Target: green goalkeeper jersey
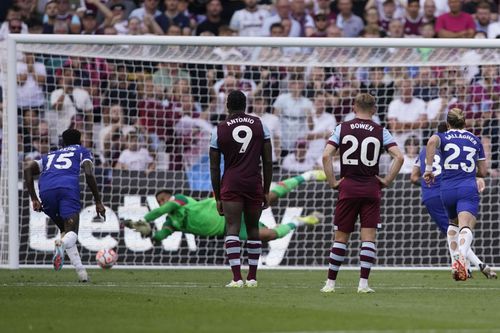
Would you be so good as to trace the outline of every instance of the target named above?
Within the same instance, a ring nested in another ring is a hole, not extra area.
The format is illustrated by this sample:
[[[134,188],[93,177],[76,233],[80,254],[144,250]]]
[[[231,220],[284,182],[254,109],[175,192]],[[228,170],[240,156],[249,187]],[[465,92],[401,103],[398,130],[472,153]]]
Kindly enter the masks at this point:
[[[148,223],[163,215],[168,214],[164,227],[170,227],[175,230],[193,234],[200,236],[223,236],[225,233],[225,218],[219,215],[216,206],[215,198],[211,198],[198,201],[190,197],[180,194],[176,194],[173,201],[170,201],[146,214],[144,218]]]

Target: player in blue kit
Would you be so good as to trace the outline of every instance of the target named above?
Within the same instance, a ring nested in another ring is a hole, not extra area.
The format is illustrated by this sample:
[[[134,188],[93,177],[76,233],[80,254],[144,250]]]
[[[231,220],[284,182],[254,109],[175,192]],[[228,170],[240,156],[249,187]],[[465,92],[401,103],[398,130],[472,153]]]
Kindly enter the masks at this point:
[[[465,125],[465,115],[461,109],[454,108],[448,112],[447,119],[448,131],[432,135],[427,144],[425,172],[423,176],[427,184],[435,183],[436,173],[433,168],[436,151],[439,150],[442,158],[441,199],[450,220],[458,220],[459,234],[455,232],[448,233],[448,237],[453,238],[450,242],[450,249],[453,257],[452,272],[456,280],[467,280],[466,259],[470,250],[473,239],[472,229],[474,228],[479,208],[479,194],[476,177],[484,177],[487,173],[487,169],[483,147],[479,138],[464,129]]]
[[[427,184],[421,176],[425,171],[426,148],[424,147],[420,152],[412,171],[411,180],[415,185],[420,185],[422,190],[422,202],[425,206],[429,214],[438,227],[441,232],[446,235],[451,258],[453,263],[453,251],[451,245],[454,241],[456,247],[456,238],[459,232],[459,228],[456,220],[450,220],[441,199],[441,190],[442,158],[440,150],[436,150],[433,162],[434,183]],[[470,248],[466,259],[475,266],[479,268],[482,273],[488,278],[497,278],[496,273],[487,265],[482,262]],[[485,185],[483,178],[477,178],[477,183],[478,191],[483,192]],[[447,131],[447,124],[440,124],[438,127],[438,132],[443,133]]]
[[[81,262],[80,256],[76,245],[80,210],[81,210],[79,181],[80,169],[84,170],[87,184],[90,188],[96,203],[96,211],[98,216],[105,218],[105,210],[98,191],[93,169],[93,158],[91,152],[80,145],[81,139],[81,133],[75,129],[68,129],[62,133],[63,148],[43,155],[41,159],[29,162],[24,171],[25,183],[33,204],[33,209],[38,212],[42,211],[52,219],[61,232],[62,240],[56,240],[53,262],[54,268],[58,272],[64,265],[64,250],[67,253],[78,274],[80,281],[86,282],[88,278],[86,271]],[[35,190],[34,181],[35,175],[39,175],[39,186],[40,200]]]

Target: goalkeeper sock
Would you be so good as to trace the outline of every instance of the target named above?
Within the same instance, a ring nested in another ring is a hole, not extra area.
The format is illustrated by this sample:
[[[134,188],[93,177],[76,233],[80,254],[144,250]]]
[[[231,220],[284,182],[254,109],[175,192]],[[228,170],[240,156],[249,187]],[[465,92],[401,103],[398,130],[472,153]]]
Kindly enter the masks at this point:
[[[344,260],[346,252],[347,245],[343,243],[339,242],[334,242],[333,246],[332,246],[329,258],[328,280],[335,281],[339,270]],[[328,283],[332,286],[331,282]]]
[[[472,244],[473,236],[471,229],[468,227],[463,227],[460,229],[459,240],[459,249],[460,253],[464,258],[468,258],[468,253]]]
[[[457,254],[458,250],[458,242],[459,228],[458,226],[453,224],[449,224],[447,231],[447,240],[451,261],[452,265],[453,263],[455,254]]]
[[[257,271],[259,260],[262,250],[262,242],[259,240],[248,240],[246,243],[248,257],[249,271],[247,277],[247,281],[250,280],[256,280]]]
[[[65,250],[68,255],[68,256],[70,259],[71,264],[74,266],[77,271],[80,270],[84,269],[78,249],[76,245],[70,248],[66,248]]]
[[[362,244],[360,254],[360,287],[367,287],[362,285],[364,279],[368,280],[372,265],[374,264],[376,256],[376,250],[375,243],[368,241],[363,241]]]
[[[76,233],[72,231],[68,232],[67,232],[62,239],[63,245],[64,243],[64,248],[70,248],[74,246],[75,245],[78,238],[78,237]]]
[[[296,226],[294,223],[288,223],[286,224],[282,224],[277,226],[273,229],[276,233],[277,235],[277,239],[285,237],[288,234],[297,227]]]
[[[271,191],[275,193],[278,198],[281,198],[290,192],[305,181],[303,177],[299,175],[299,176],[292,177],[279,182],[277,184]]]
[[[241,271],[241,262],[240,258],[241,246],[239,236],[232,236],[230,235],[225,237],[225,246],[226,252],[228,259],[233,275],[233,281],[237,281],[242,280]]]
[[[466,259],[476,267],[480,267],[479,266],[484,263],[477,257],[472,249],[469,249]]]

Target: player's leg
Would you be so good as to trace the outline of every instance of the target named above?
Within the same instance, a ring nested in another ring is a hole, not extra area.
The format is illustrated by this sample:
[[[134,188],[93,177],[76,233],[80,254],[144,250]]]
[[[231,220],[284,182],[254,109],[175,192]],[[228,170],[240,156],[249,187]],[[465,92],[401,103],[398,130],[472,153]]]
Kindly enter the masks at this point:
[[[447,240],[449,252],[452,264],[454,260],[454,259],[458,252],[458,238],[459,232],[458,219],[456,218],[454,219],[449,221],[449,225],[448,226],[446,236],[447,234]]]
[[[81,207],[79,193],[65,193],[60,202],[60,214],[64,222],[64,227],[65,233],[60,242],[56,247],[59,251],[63,250],[67,253],[71,263],[74,267],[81,282],[88,282],[88,276],[86,271],[82,264],[80,255],[76,243],[78,239],[79,220]]]
[[[448,213],[445,208],[441,199],[441,197],[433,197],[435,198],[430,198],[423,203],[427,209],[429,214],[440,230],[442,232],[446,235],[448,247],[449,252],[451,261],[451,265],[453,265],[454,259],[458,252],[458,237],[459,233],[458,220],[456,217],[453,219],[449,219]],[[456,272],[452,270],[452,274],[455,276]],[[452,214],[456,216],[456,212]]]
[[[60,215],[60,190],[48,190],[50,191],[40,192],[40,198],[42,202],[43,206],[43,210],[45,214],[49,216],[51,219],[57,226],[61,232],[61,236],[65,234],[64,222]],[[60,248],[60,242],[61,242],[58,238],[55,242],[55,245],[53,259],[53,266],[56,271],[59,271],[62,267],[64,259],[64,250]]]
[[[262,243],[259,237],[259,220],[261,215],[262,209],[261,201],[256,204],[252,202],[247,202],[244,208],[244,216],[248,239],[246,243],[248,258],[249,269],[246,281],[245,286],[250,287],[257,287],[257,272],[258,264],[262,250]]]
[[[462,187],[457,194],[457,205],[458,221],[460,229],[458,243],[461,263],[464,263],[469,254],[473,240],[473,233],[472,231],[476,223],[476,219],[479,209],[479,195],[476,188],[470,187]]]
[[[286,236],[291,232],[297,228],[303,225],[315,225],[321,222],[324,217],[321,213],[317,212],[313,212],[312,214],[305,216],[297,216],[290,220],[290,222],[284,224],[280,224],[275,227],[271,229],[266,227],[264,224],[260,223],[259,226],[259,236],[261,241],[269,241],[282,238]]]
[[[356,199],[342,199],[337,201],[335,209],[334,222],[336,229],[334,237],[334,242],[331,248],[329,258],[329,265],[327,279],[325,285],[320,291],[326,293],[334,292],[337,275],[344,260],[350,235],[354,230],[354,225],[359,212],[359,205]]]
[[[232,271],[233,277],[232,281],[226,287],[243,287],[243,283],[241,273],[241,244],[239,236],[241,225],[241,220],[243,209],[243,201],[222,201],[223,209],[227,225],[225,243],[226,254]]]
[[[459,251],[464,258],[480,269],[480,270],[487,279],[496,279],[497,275],[489,266],[485,264],[477,257],[472,249],[473,235],[473,230],[477,222],[476,216],[478,215],[479,211],[480,197],[475,188],[466,188],[461,192],[462,196],[457,203],[458,220],[460,228],[459,239],[458,241],[459,245]]]
[[[279,182],[271,189],[269,196],[269,203],[271,206],[275,204],[281,198],[285,196],[296,188],[303,183],[308,181],[315,180],[327,180],[323,170],[313,170],[302,173],[303,174],[286,179]]]
[[[451,257],[452,255],[452,265],[451,269],[453,278],[456,280],[466,280],[468,275],[465,258],[460,255],[459,242],[459,234],[460,230],[452,226],[456,224],[455,223],[448,228],[450,229],[447,236]],[[458,226],[458,215],[457,211],[458,193],[456,189],[449,190],[441,189],[441,199],[444,207],[445,207],[448,216],[451,221],[457,221]]]
[[[362,200],[360,211],[361,231],[361,241],[362,241],[360,253],[360,278],[358,288],[358,293],[371,293],[375,291],[368,286],[368,281],[372,266],[374,265],[376,258],[376,247],[375,243],[376,237],[376,231],[380,224],[380,205],[381,203],[379,198],[368,198]]]
[[[445,208],[444,207],[440,196],[436,196],[428,199],[423,203],[427,210],[433,221],[442,233],[446,234],[448,229],[449,223],[449,218]]]

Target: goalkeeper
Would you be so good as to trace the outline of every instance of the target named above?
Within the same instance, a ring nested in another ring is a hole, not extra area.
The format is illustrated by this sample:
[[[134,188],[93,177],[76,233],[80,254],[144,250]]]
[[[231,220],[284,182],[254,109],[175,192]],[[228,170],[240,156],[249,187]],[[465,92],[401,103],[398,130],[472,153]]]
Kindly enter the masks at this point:
[[[160,242],[176,231],[180,231],[200,236],[225,236],[226,224],[224,216],[220,216],[217,211],[215,198],[210,198],[198,201],[190,197],[180,194],[173,194],[167,190],[161,190],[156,193],[156,198],[160,206],[144,215],[144,221],[135,221],[128,220],[124,221],[125,226],[133,229],[141,233],[143,237],[150,236],[155,243]],[[320,222],[320,214],[314,212],[311,216],[297,217],[287,224],[281,224],[270,230],[260,222],[259,235],[262,241],[269,241],[283,237],[299,226],[305,224],[313,225]],[[280,182],[271,190],[269,201],[271,206],[279,199],[304,182],[312,180],[326,180],[324,172],[320,170],[313,170]],[[164,214],[168,214],[161,230],[152,233],[150,223]],[[246,228],[241,228],[240,239],[247,240]]]

